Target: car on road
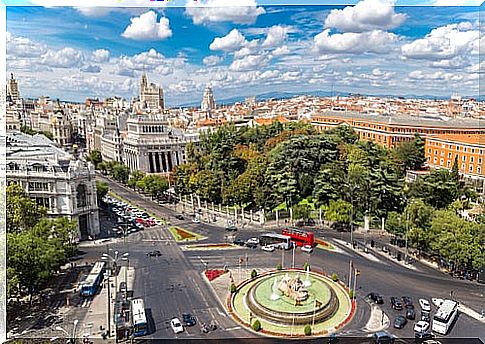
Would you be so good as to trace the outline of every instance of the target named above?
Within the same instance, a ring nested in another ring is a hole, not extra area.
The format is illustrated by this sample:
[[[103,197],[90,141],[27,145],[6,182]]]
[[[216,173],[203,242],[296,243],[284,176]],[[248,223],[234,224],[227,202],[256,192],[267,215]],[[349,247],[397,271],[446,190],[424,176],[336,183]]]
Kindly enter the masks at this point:
[[[414,326],[414,331],[417,332],[427,332],[429,329],[430,325],[428,322],[424,321],[421,320],[421,321],[416,322]]]
[[[178,214],[174,217],[179,220],[184,220],[184,217],[180,214]]]
[[[404,328],[407,323],[407,319],[403,316],[399,316],[394,319],[394,323],[393,324],[394,328],[399,329],[400,329]]]
[[[403,302],[405,307],[408,308],[414,308],[413,302],[411,297],[405,296],[403,296],[402,299]]]
[[[431,306],[428,300],[424,299],[419,299],[419,304],[422,310],[422,311],[426,312],[430,312],[431,310]]]
[[[250,242],[247,242],[245,243],[246,247],[254,249],[255,248],[257,248],[258,244]]]
[[[401,302],[398,298],[394,297],[391,297],[390,299],[391,307],[395,310],[402,310],[403,308],[403,306]]]
[[[383,304],[384,302],[382,296],[380,294],[373,292],[372,292],[368,294],[366,298],[372,301],[376,304]]]
[[[346,223],[343,223],[335,222],[330,225],[330,227],[333,231],[334,230],[341,232],[347,232],[351,230],[351,228],[350,224]]]
[[[416,315],[415,312],[414,308],[408,307],[406,309],[406,315],[405,315],[407,319],[411,320],[415,320]]]
[[[301,247],[301,251],[309,253],[313,252],[313,247],[310,245],[304,245]]]
[[[175,334],[176,334],[180,333],[184,331],[184,328],[179,319],[175,317],[176,318],[171,319],[170,324]]]
[[[153,257],[157,257],[162,255],[160,251],[158,250],[154,250],[149,252],[148,251],[147,256]]]
[[[224,229],[227,231],[237,231],[237,227],[233,225],[229,225],[231,226],[228,226]]]
[[[263,246],[260,248],[264,251],[269,252],[273,252],[275,249],[275,247],[271,245],[265,245],[267,246]]]
[[[375,344],[387,344],[394,343],[394,339],[395,340],[393,335],[384,331],[380,331],[375,333],[374,334],[372,337]]]
[[[183,315],[182,313],[182,318],[185,325],[185,326],[190,327],[196,325],[196,320],[194,316],[193,316],[189,313],[184,313]]]
[[[196,218],[192,219],[192,222],[196,223],[200,223],[200,219],[198,217],[194,217]]]
[[[243,239],[237,238],[235,240],[234,238],[233,244],[241,246],[244,246],[246,242]]]
[[[245,242],[248,244],[248,243],[253,244],[254,244],[258,245],[259,243],[259,239],[255,237],[253,237],[249,239]]]

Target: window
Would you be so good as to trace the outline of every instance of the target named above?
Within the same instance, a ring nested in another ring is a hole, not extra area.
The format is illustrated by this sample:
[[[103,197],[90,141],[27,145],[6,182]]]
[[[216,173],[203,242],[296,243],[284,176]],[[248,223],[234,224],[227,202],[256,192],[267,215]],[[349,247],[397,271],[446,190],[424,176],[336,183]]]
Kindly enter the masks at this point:
[[[452,154],[450,151],[448,154],[448,158],[451,158]]]
[[[451,166],[451,162],[449,159],[447,162],[447,167],[450,168]]]
[[[437,161],[437,157],[434,157],[433,163],[435,163],[436,165]]]
[[[480,174],[481,174],[481,167],[479,166],[477,166],[477,173]]]
[[[461,165],[461,170],[464,171],[465,169],[465,165],[463,162]]]
[[[440,159],[440,164],[442,167],[444,163],[444,159]]]
[[[478,158],[478,164],[481,164],[482,162],[482,158]]]
[[[473,163],[474,161],[474,157],[470,157],[470,163]]]
[[[76,189],[77,193],[76,197],[77,201],[77,206],[78,208],[85,207],[87,204],[86,190],[86,186],[84,184],[80,184]]]
[[[467,148],[465,146],[463,149],[464,152],[467,152]]]
[[[466,155],[462,156],[462,161],[466,161],[466,156],[464,156]]]
[[[469,168],[469,172],[473,172],[473,165],[470,165]]]
[[[29,182],[28,187],[29,185],[29,191],[47,191],[49,190],[49,186],[48,183],[40,182]]]
[[[436,151],[435,149],[434,154],[437,155],[438,153],[437,149]]]

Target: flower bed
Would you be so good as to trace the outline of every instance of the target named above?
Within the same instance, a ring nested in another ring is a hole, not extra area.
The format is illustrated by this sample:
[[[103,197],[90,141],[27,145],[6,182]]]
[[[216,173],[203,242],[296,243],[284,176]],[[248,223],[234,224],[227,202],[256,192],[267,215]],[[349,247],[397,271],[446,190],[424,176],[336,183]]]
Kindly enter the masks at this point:
[[[191,232],[178,227],[170,227],[169,230],[173,236],[176,241],[187,241],[200,240],[206,238],[198,234],[194,233]]]
[[[330,250],[334,250],[336,248],[333,245],[323,240],[319,239],[315,239],[315,243],[320,246],[321,246],[321,248]]]
[[[192,248],[223,248],[232,247],[235,245],[227,243],[222,243],[224,244],[206,244],[194,245],[190,245],[187,247]]]
[[[203,273],[205,273],[205,275],[209,281],[213,281],[215,279],[219,277],[225,273],[225,271],[221,269],[210,269],[212,270],[207,270]]]

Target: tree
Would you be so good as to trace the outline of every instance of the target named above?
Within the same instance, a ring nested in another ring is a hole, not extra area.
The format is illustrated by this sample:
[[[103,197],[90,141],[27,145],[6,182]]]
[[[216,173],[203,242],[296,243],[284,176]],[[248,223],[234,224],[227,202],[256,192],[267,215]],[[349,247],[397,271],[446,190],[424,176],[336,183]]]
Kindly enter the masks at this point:
[[[149,194],[152,198],[157,197],[161,194],[168,190],[168,180],[165,178],[163,178],[158,175],[145,175],[141,181],[144,188],[144,191]]]
[[[128,167],[122,164],[116,163],[112,168],[110,173],[113,178],[118,181],[125,184],[127,183],[129,176],[129,171]]]
[[[107,195],[109,191],[109,187],[107,183],[105,182],[100,181],[96,181],[96,186],[97,198],[98,204],[102,203],[103,202],[103,198]]]
[[[353,144],[359,140],[359,136],[358,135],[352,127],[347,125],[340,125],[336,127],[325,132],[329,135],[335,136],[336,142],[341,143]]]
[[[137,183],[142,180],[145,176],[145,173],[141,171],[137,170],[131,171],[127,185],[132,188],[136,190],[137,186],[138,187]]]
[[[95,167],[95,169],[99,169],[99,165],[102,161],[102,156],[100,151],[98,150],[92,150],[88,156],[87,155],[87,160],[91,162],[92,162]]]
[[[325,218],[330,221],[342,223],[351,223],[351,217],[352,205],[348,202],[340,199],[335,201],[331,200],[328,205],[323,207]]]
[[[195,181],[194,181],[196,193],[204,200],[217,202],[221,202],[221,186],[217,175],[212,172],[207,170],[199,171],[195,176]]]
[[[7,228],[7,232],[17,232],[26,230],[32,228],[42,217],[46,216],[47,212],[45,208],[37,205],[33,200],[31,200],[23,190],[19,184],[12,184],[7,187],[6,193],[7,199],[6,206]]]
[[[454,161],[451,172],[452,179],[457,183],[459,183],[460,180],[459,169],[458,155],[456,155]]]
[[[252,329],[255,331],[260,331],[261,327],[261,324],[259,320],[255,320],[252,325]]]
[[[306,336],[310,336],[312,332],[312,329],[310,325],[308,324],[306,325],[305,325],[304,329],[304,333]]]
[[[397,155],[403,166],[404,171],[409,169],[414,170],[420,170],[426,161],[425,152],[425,143],[417,133],[414,138],[414,139],[410,141],[406,141],[400,144],[396,149]]]
[[[292,207],[293,217],[293,219],[298,220],[298,219],[307,220],[310,218],[311,212],[311,207],[307,204],[297,204]]]
[[[175,189],[178,194],[185,195],[192,193],[190,182],[190,178],[195,174],[196,166],[195,164],[181,164],[176,166],[173,174],[174,177]]]
[[[43,136],[46,136],[49,140],[53,141],[54,140],[54,136],[53,135],[50,131],[42,131],[38,133],[45,135]]]
[[[422,198],[430,205],[436,208],[446,208],[457,198],[459,190],[459,186],[453,178],[452,174],[447,169],[442,169],[438,170],[433,170],[429,175],[419,178],[409,186],[409,197]]]
[[[316,177],[314,182],[315,186],[313,194],[317,201],[317,204],[322,205],[327,204],[331,200],[336,200],[341,197],[342,191],[342,185],[344,184],[346,168],[343,161],[337,160],[322,165],[318,175]]]
[[[21,125],[20,131],[23,133],[30,135],[34,136],[37,132],[31,128],[27,126],[23,125],[22,127]]]
[[[385,225],[388,232],[398,235],[404,235],[406,230],[405,225],[405,219],[402,218],[402,215],[395,211],[392,211],[388,213],[387,221],[386,219]]]

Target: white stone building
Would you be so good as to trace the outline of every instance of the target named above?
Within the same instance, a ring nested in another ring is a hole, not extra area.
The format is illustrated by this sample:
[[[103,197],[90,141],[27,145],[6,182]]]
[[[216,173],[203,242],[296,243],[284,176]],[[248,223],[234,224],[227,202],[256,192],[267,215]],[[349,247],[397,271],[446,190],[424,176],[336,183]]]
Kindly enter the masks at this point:
[[[151,110],[164,110],[164,93],[162,88],[157,85],[153,83],[148,83],[146,74],[144,72],[140,81],[140,100],[142,108],[147,108]]]
[[[202,100],[201,105],[201,110],[210,112],[211,111],[215,109],[216,105],[211,87],[207,86],[205,89]]]
[[[14,182],[20,184],[27,194],[39,204],[45,206],[49,217],[56,217],[65,216],[78,223],[78,238],[83,239],[96,236],[99,232],[99,222],[94,169],[92,164],[81,160],[77,160],[71,155],[60,149],[51,141],[43,135],[39,134],[32,136],[18,132],[7,133],[6,142],[6,174],[8,183]]]

